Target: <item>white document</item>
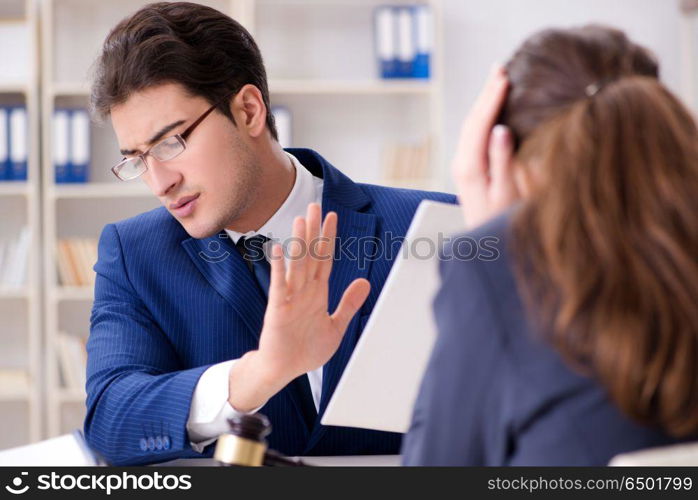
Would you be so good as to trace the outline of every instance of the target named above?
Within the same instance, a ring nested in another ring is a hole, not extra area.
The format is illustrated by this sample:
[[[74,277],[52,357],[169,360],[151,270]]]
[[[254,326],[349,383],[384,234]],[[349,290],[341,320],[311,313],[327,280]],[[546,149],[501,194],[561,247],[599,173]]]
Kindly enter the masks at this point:
[[[80,431],[75,430],[71,433],[36,443],[0,451],[0,466],[88,466],[105,465],[89,449]]]
[[[347,426],[394,432],[407,432],[410,422],[414,403],[436,336],[436,328],[432,311],[432,300],[439,286],[438,265],[439,243],[465,228],[461,206],[423,201],[416,212],[403,244],[369,319],[322,418],[322,425]],[[410,252],[405,252],[406,245]]]

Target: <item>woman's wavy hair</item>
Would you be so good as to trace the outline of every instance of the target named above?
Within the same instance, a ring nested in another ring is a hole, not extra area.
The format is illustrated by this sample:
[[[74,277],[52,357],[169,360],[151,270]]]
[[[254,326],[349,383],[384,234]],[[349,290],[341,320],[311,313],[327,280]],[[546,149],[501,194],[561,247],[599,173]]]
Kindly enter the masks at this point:
[[[512,220],[512,242],[517,258],[517,281],[542,332],[572,367],[597,378],[623,413],[640,422],[659,427],[672,436],[682,437],[698,434],[698,130],[691,114],[658,79],[658,64],[650,52],[630,41],[621,31],[601,26],[587,26],[581,28],[543,31],[526,40],[507,65],[511,89],[500,121],[510,127],[516,140],[518,158],[532,191]]]

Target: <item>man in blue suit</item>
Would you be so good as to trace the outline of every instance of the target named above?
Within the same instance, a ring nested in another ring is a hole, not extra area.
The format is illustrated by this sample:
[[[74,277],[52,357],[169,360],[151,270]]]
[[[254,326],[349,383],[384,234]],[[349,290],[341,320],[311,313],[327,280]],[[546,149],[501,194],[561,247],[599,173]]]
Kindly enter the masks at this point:
[[[270,447],[289,455],[390,454],[399,452],[400,434],[319,425],[320,419],[379,294],[415,210],[423,198],[455,203],[453,196],[354,183],[312,149],[283,150],[277,142],[262,59],[252,38],[238,23],[211,8],[187,3],[150,4],[116,26],[107,38],[97,68],[91,101],[96,114],[111,118],[124,159],[111,169],[122,181],[140,177],[165,206],[105,227],[100,240],[95,295],[88,346],[86,436],[90,445],[113,464],[145,464],[185,457],[211,457],[216,437],[227,430],[227,419],[237,414],[259,411],[268,416],[274,429],[268,439]],[[277,246],[271,255],[263,253],[267,240],[290,241],[287,272]]]

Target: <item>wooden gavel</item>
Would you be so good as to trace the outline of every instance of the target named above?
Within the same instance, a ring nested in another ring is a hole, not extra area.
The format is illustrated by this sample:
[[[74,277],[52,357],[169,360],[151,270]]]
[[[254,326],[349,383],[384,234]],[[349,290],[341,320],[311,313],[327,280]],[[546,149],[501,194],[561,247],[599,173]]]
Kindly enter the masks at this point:
[[[270,433],[273,428],[265,415],[257,413],[250,415],[241,415],[228,419],[229,432],[219,436],[214,455],[214,459],[224,466],[309,466],[298,459],[288,458],[273,450],[268,449],[268,444],[265,439]]]

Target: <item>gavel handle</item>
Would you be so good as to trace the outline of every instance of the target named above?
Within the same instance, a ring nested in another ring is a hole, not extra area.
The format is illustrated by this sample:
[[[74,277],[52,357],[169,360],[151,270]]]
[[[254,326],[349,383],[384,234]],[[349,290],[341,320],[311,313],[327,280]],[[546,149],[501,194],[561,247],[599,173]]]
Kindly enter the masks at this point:
[[[286,457],[275,451],[271,450],[267,450],[265,454],[263,466],[268,466],[311,466],[297,458],[293,458]]]

